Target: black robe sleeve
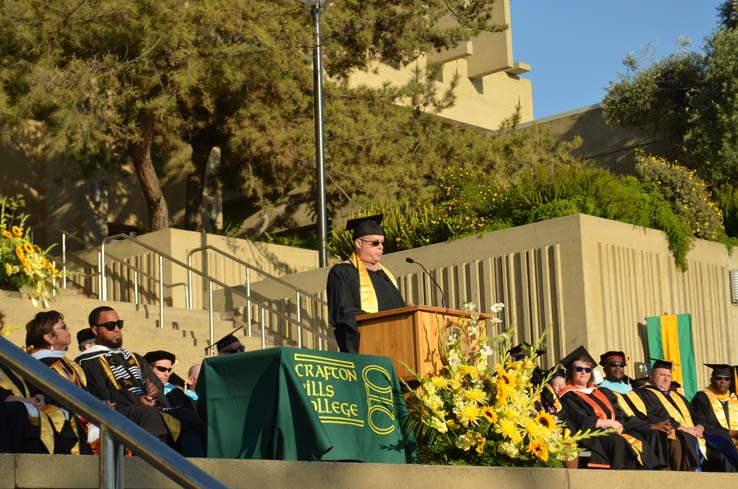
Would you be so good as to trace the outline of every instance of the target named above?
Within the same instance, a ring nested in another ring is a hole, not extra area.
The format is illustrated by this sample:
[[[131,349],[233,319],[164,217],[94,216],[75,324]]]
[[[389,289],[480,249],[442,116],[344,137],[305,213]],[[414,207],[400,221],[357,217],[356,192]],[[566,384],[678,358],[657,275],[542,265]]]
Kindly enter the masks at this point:
[[[365,312],[360,309],[359,274],[353,265],[346,263],[336,264],[330,271],[327,280],[327,294],[329,313],[329,322],[335,328],[344,328],[356,331],[358,330],[357,323],[355,317]]]

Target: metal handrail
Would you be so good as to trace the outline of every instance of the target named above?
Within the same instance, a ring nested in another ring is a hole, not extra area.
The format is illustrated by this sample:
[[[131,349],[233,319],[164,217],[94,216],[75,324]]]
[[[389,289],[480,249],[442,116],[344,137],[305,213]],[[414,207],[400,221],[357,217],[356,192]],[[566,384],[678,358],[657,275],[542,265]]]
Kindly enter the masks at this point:
[[[161,274],[162,266],[162,260],[164,259],[183,268],[189,272],[196,274],[209,283],[210,290],[213,284],[220,286],[228,292],[246,299],[249,304],[254,303],[260,308],[262,317],[261,325],[262,337],[262,348],[266,348],[266,337],[265,324],[263,319],[265,309],[287,321],[296,325],[298,329],[298,346],[302,348],[302,330],[305,329],[318,337],[320,349],[324,340],[335,343],[334,339],[308,325],[304,325],[298,308],[298,314],[299,322],[266,304],[254,300],[248,295],[200,271],[162,251],[135,238],[125,234],[117,234],[104,239],[100,250],[100,264],[101,290],[104,290],[102,300],[106,300],[106,289],[101,289],[105,281],[105,243],[114,240],[128,240],[159,256],[159,268]],[[208,308],[210,320],[210,345],[214,343],[213,310],[212,291],[209,291],[210,298]],[[164,323],[163,293],[160,280],[160,295],[159,299],[160,309],[160,326]],[[248,330],[251,337],[251,325],[250,308],[248,308],[249,316]]]
[[[297,317],[294,322],[299,325],[302,323],[301,300],[303,296],[312,299],[313,303],[321,304],[327,307],[327,302],[315,295],[263,270],[254,267],[247,262],[233,255],[211,245],[207,245],[190,250],[187,254],[187,260],[188,266],[192,267],[192,258],[195,253],[208,251],[212,251],[221,255],[245,267],[246,273],[246,319],[248,335],[252,337],[252,317],[251,304],[252,300],[251,291],[251,272],[254,271],[270,280],[293,290],[295,294],[296,312]],[[192,308],[193,300],[192,273],[188,271],[187,289],[190,295],[188,301],[188,306]],[[298,331],[298,347],[302,348],[302,336]],[[212,291],[209,287],[209,301],[212,301]],[[265,340],[262,327],[262,344]],[[288,321],[293,322],[288,317]]]
[[[209,282],[209,315],[210,345],[214,343],[214,314],[212,296],[212,285],[216,284],[232,294],[246,299],[248,305],[254,304],[261,310],[261,332],[262,348],[266,348],[266,336],[264,314],[267,311],[298,327],[298,346],[302,348],[302,330],[304,329],[317,337],[319,348],[323,349],[323,340],[328,344],[335,344],[334,338],[308,325],[303,324],[299,303],[301,294],[307,294],[317,302],[326,305],[324,301],[268,273],[252,267],[247,269],[247,277],[250,277],[251,268],[296,290],[298,298],[297,320],[266,304],[250,298],[250,279],[247,278],[247,292],[244,293],[224,283],[201,272],[154,247],[126,234],[119,234],[105,238],[98,254],[98,269],[99,291],[101,300],[107,300],[107,284],[105,278],[105,262],[104,245],[106,241],[119,240],[128,240],[159,256],[159,268],[161,273],[163,258],[186,269],[188,273],[188,284],[181,283],[165,284],[154,276],[140,270],[121,259],[112,255],[106,255],[110,258],[134,271],[134,290],[135,300],[138,301],[138,281],[137,274],[141,274],[151,278],[159,284],[159,326],[164,327],[163,285],[171,288],[184,284],[188,308],[192,308],[191,294],[189,293],[192,274],[194,272],[204,280]],[[49,227],[61,233],[63,244],[68,237],[82,245],[85,251],[98,250],[95,246],[70,232],[52,223],[43,223],[33,227],[31,231],[44,227]],[[251,308],[247,307],[248,335],[252,336],[252,322]],[[66,248],[64,246],[62,260],[65,268],[67,263]],[[66,279],[62,285],[66,289]]]
[[[309,297],[309,298],[326,306],[328,305],[326,301],[322,300],[320,297],[290,283],[268,272],[258,269],[247,262],[233,255],[211,245],[208,245],[190,250],[187,254],[188,265],[192,267],[192,255],[197,252],[208,250],[215,252],[247,268],[247,270],[253,270],[269,279],[294,290],[296,292]],[[191,275],[188,275],[188,283],[190,286],[190,294],[192,293],[191,282]],[[192,299],[190,297],[190,303],[192,303]]]
[[[130,448],[153,467],[184,488],[227,488],[224,484],[217,480],[118,412],[112,409],[86,391],[78,387],[20,349],[5,338],[0,337],[0,362],[37,386],[43,386],[43,390],[51,394],[65,406],[99,426],[101,430],[99,465],[99,486],[108,489],[123,487],[122,474],[123,457],[121,449],[115,450],[114,443],[110,435]]]

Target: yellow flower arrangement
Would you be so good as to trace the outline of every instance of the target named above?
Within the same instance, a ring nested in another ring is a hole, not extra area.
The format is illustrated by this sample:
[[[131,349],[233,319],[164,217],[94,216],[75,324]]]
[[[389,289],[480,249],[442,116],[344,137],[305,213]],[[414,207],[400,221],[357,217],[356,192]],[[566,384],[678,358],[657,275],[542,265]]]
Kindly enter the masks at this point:
[[[25,205],[21,196],[14,197],[4,197],[0,199],[0,289],[19,291],[30,298],[36,306],[39,302],[47,307],[49,298],[55,289],[55,280],[61,278],[62,274],[46,256],[49,250],[42,250],[39,246],[32,243],[29,236],[29,229],[25,226],[28,216],[18,211]]]
[[[590,432],[572,434],[550,414],[540,409],[539,398],[543,386],[534,385],[532,379],[536,364],[529,358],[514,362],[506,353],[510,348],[512,330],[489,339],[484,332],[490,327],[497,327],[501,321],[498,317],[505,305],[495,304],[491,310],[491,317],[483,321],[471,306],[465,306],[470,315],[468,319],[439,335],[442,340],[438,347],[444,364],[437,374],[417,379],[419,386],[409,391],[410,425],[416,432],[421,462],[427,463],[516,466],[561,466],[563,461],[573,459],[577,454],[577,442],[595,435]],[[488,359],[495,351],[499,360],[493,363]]]

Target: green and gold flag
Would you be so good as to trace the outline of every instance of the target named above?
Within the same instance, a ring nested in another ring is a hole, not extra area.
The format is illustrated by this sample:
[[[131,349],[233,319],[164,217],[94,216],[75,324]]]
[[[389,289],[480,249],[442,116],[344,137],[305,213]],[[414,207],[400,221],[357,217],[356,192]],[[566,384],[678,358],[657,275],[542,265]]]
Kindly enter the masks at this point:
[[[691,320],[690,314],[680,314],[676,315],[666,315],[646,318],[649,354],[652,365],[655,358],[673,362],[673,380],[679,382],[682,386],[684,395],[690,400],[698,390],[695,359],[692,339]]]

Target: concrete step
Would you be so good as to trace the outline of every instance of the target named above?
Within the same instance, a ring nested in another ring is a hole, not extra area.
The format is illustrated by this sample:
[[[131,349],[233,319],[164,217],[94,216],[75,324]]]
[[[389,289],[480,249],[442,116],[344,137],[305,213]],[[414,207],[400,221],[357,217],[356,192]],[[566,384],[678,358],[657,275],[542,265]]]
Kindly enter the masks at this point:
[[[133,304],[111,301],[103,302],[97,300],[77,297],[59,296],[50,304],[48,309],[34,308],[29,300],[20,298],[17,294],[2,293],[0,297],[0,310],[6,314],[5,324],[12,330],[7,338],[21,348],[25,342],[25,325],[38,311],[53,309],[60,311],[65,317],[65,321],[73,336],[73,342],[70,346],[69,356],[74,357],[78,352],[75,336],[78,331],[86,327],[89,311],[101,305],[113,307],[126,322],[123,334],[125,347],[132,351],[143,354],[150,350],[162,349],[174,353],[178,360],[175,370],[181,375],[194,363],[199,363],[206,354],[204,350],[209,344],[209,326],[208,313],[204,311],[195,311],[172,308],[166,308],[164,328],[158,328],[158,307],[154,311],[148,307],[141,307],[138,311]],[[234,322],[217,319],[214,324],[216,340],[235,328]],[[247,348],[251,350],[260,348],[262,342],[242,339]]]

